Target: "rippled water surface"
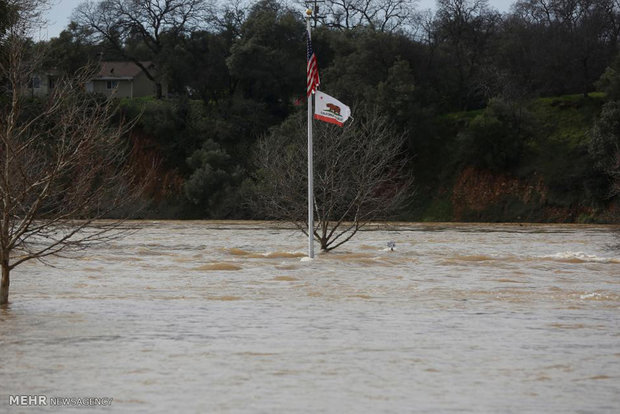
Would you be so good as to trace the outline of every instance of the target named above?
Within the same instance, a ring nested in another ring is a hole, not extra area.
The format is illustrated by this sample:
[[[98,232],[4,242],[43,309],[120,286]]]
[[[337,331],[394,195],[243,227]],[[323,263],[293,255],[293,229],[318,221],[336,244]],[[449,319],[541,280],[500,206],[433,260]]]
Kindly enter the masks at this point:
[[[114,398],[112,405],[95,412],[251,412],[274,413],[307,412],[354,413],[358,412],[497,413],[620,413],[620,252],[606,248],[615,240],[609,227],[514,225],[397,225],[366,230],[340,249],[305,263],[306,239],[299,233],[264,223],[186,222],[143,222],[136,233],[76,258],[52,258],[52,267],[31,261],[13,272],[10,307],[0,310],[0,412],[35,412],[39,409],[9,406],[9,395],[31,395]],[[395,252],[384,249],[389,240],[397,242]]]

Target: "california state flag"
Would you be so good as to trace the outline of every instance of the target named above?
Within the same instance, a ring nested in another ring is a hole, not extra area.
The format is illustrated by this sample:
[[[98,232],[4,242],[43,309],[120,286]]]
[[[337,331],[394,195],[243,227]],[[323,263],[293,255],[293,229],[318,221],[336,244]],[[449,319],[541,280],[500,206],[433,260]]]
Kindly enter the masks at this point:
[[[350,108],[334,98],[324,93],[317,90],[315,93],[315,111],[314,118],[326,122],[335,124],[341,127],[345,121],[350,117],[351,113]]]

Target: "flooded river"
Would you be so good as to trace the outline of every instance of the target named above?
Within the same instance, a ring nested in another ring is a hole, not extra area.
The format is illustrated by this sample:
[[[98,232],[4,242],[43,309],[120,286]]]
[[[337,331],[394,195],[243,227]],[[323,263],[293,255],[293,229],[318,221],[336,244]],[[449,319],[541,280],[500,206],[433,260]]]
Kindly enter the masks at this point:
[[[263,223],[185,222],[143,222],[140,230],[121,240],[90,250],[80,257],[50,259],[51,267],[31,261],[13,272],[10,307],[0,310],[0,412],[79,412],[74,407],[51,405],[56,397],[111,399],[108,405],[91,412],[190,413],[407,413],[620,413],[620,252],[607,249],[615,240],[609,227],[550,225],[475,225],[405,224],[366,230],[340,249],[305,263],[306,240],[300,233]],[[14,405],[14,395],[44,395],[46,404],[39,408]],[[384,249],[388,240],[397,243],[394,252]]]

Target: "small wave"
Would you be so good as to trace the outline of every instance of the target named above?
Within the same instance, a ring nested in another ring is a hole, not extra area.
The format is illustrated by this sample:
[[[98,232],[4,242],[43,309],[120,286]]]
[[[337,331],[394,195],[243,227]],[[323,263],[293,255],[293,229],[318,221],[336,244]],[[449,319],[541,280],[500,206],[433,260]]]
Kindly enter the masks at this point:
[[[563,329],[567,330],[570,329],[574,330],[579,329],[584,329],[588,327],[584,324],[580,323],[573,323],[575,324],[567,323],[553,323],[548,326],[559,329]]]
[[[265,352],[253,352],[249,351],[251,352],[237,352],[236,355],[243,356],[257,357],[266,356],[274,356],[278,355],[277,353]]]
[[[81,270],[88,272],[100,272],[104,270],[104,268],[102,267],[85,267]]]
[[[242,300],[242,297],[236,296],[210,296],[209,295],[208,300],[225,301],[235,301]]]
[[[462,261],[470,261],[474,262],[483,261],[495,260],[495,258],[487,255],[466,255],[462,256],[456,256],[454,259]]]
[[[540,258],[546,259],[550,259],[561,262],[570,263],[620,263],[620,259],[617,258],[603,257],[598,256],[584,253],[585,252],[567,252],[557,253],[553,255],[547,255]]]
[[[192,270],[205,271],[234,271],[243,269],[239,266],[231,263],[220,262],[222,263],[216,263],[206,264],[195,268]]]
[[[224,249],[228,254],[238,256],[247,256],[252,254],[252,253],[242,249],[238,248],[231,248],[229,249]]]
[[[353,253],[333,252],[335,253],[331,253],[331,257],[341,260],[350,260],[348,259],[354,260],[364,258],[368,258],[372,257],[370,253]]]
[[[363,244],[364,245],[360,245],[359,248],[361,250],[371,250],[375,251],[379,249],[375,246],[374,246]]]
[[[202,256],[196,257],[179,256],[180,257],[178,257],[173,258],[173,261],[177,263],[191,263],[197,261],[197,260],[202,258]]]
[[[295,277],[289,276],[279,276],[275,277],[271,280],[278,281],[299,281],[299,279]]]
[[[590,380],[603,380],[612,379],[612,377],[605,375],[598,375],[588,378]]]
[[[280,264],[282,265],[278,265],[274,266],[278,269],[283,270],[295,270],[299,268],[299,266],[294,264]],[[303,261],[303,258],[302,259]]]
[[[272,252],[263,254],[262,257],[271,258],[299,258],[304,257],[307,255],[304,253],[299,252],[295,252],[275,251],[277,252]]]
[[[358,298],[367,300],[372,299],[372,296],[364,294],[356,294],[351,296],[353,298]]]
[[[443,265],[462,265],[464,261],[466,263],[470,262],[475,263],[480,262],[480,263],[484,262],[488,262],[498,260],[498,258],[486,255],[456,255],[458,256],[449,257],[439,262]]]
[[[228,249],[223,249],[229,254],[235,256],[241,256],[249,258],[295,258],[304,257],[306,253],[296,252],[278,251],[263,253],[252,252],[238,248],[232,248]]]
[[[611,293],[591,292],[587,293],[584,293],[579,295],[579,299],[581,300],[588,301],[615,301],[619,299],[619,296],[615,294]]]
[[[163,249],[155,250],[150,248],[144,247],[140,247],[135,250],[135,254],[141,256],[158,256],[162,254],[169,254],[167,253],[162,253],[162,251],[167,249]]]
[[[354,265],[369,266],[390,266],[401,263],[409,263],[412,261],[406,257],[389,255],[385,256],[376,256],[377,252],[357,253],[347,253],[337,252],[327,254],[321,257],[327,260],[334,260]]]

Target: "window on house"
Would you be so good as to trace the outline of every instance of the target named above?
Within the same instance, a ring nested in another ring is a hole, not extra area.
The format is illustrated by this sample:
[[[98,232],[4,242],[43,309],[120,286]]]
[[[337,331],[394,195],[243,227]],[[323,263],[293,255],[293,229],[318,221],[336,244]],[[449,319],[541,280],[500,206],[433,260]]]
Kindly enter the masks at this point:
[[[36,89],[40,88],[41,84],[40,79],[38,76],[34,76],[32,79],[32,88]]]
[[[107,83],[107,89],[116,89],[118,86],[118,81],[116,80],[108,80]]]
[[[54,88],[55,86],[55,79],[53,77],[49,77],[48,80],[48,89],[50,90]]]

